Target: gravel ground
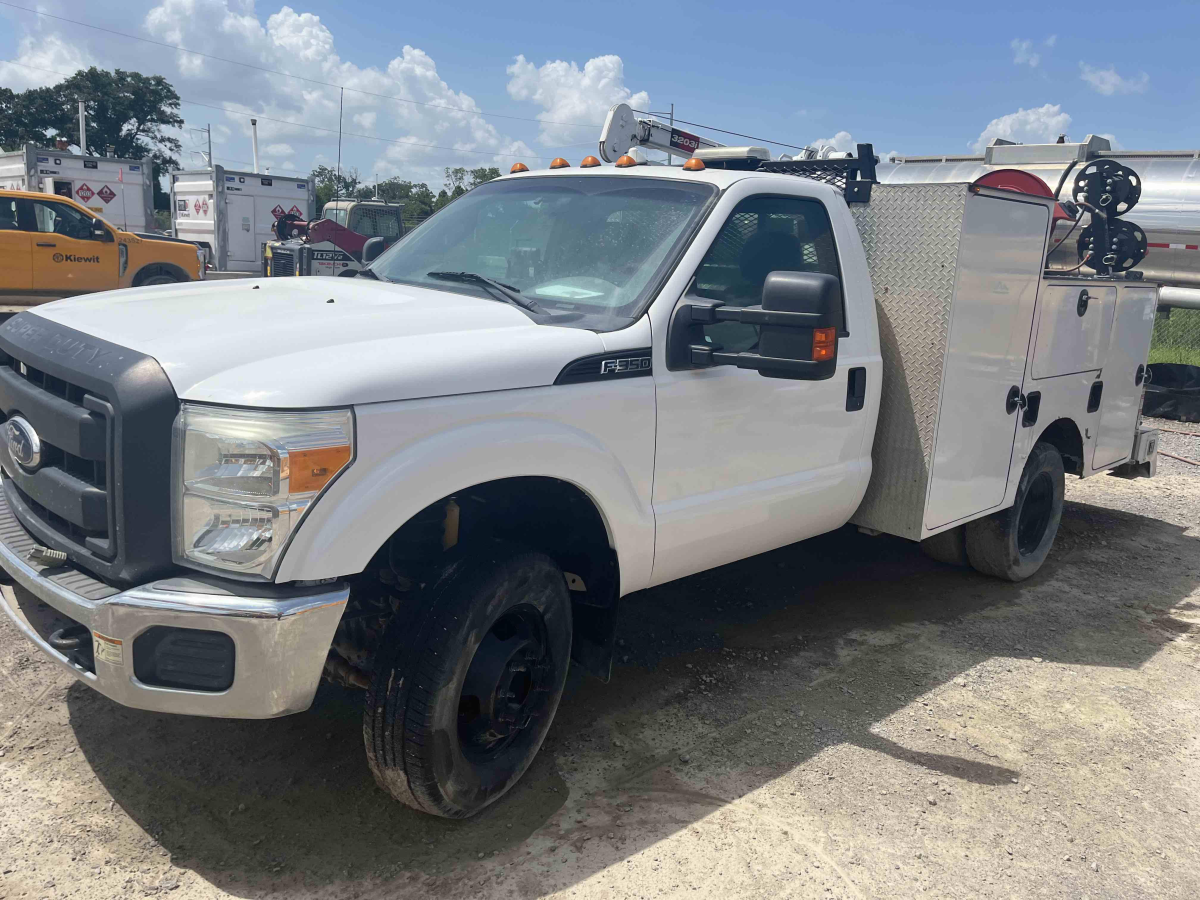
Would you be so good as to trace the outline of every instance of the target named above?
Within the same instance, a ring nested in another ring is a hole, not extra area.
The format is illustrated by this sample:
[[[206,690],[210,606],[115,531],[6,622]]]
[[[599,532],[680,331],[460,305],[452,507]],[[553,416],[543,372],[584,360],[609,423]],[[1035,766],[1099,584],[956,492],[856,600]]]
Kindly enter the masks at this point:
[[[1153,418],[1144,418],[1143,423],[1148,426],[1161,429],[1160,450],[1170,454],[1200,463],[1200,424],[1176,422],[1172,420]],[[1192,465],[1160,454],[1158,471],[1163,474],[1175,474],[1200,476],[1200,465]]]
[[[123,709],[59,674],[3,621],[0,639],[0,899],[75,897],[265,898],[952,897],[1193,898],[1200,895],[1200,787],[1195,776],[1200,745],[1200,471],[1163,459],[1158,479],[1130,481],[1104,476],[1068,484],[1068,504],[1055,552],[1037,577],[1015,586],[933,563],[903,541],[842,531],[629,597],[624,601],[619,664],[609,686],[574,674],[547,745],[515,792],[474,820],[455,823],[421,816],[390,802],[373,785],[361,750],[360,696],[330,686],[306,714],[267,722],[238,722],[164,716]],[[1198,459],[1197,439],[1165,435],[1162,447]]]

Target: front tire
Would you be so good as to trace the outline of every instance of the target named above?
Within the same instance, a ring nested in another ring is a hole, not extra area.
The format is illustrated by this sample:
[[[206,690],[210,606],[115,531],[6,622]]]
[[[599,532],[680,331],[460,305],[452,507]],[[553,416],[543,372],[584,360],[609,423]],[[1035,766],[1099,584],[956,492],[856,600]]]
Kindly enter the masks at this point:
[[[158,274],[147,277],[140,282],[138,286],[150,286],[171,284],[178,283],[179,279],[167,274]]]
[[[412,603],[398,612],[386,633],[365,702],[364,737],[369,765],[377,783],[397,800],[421,811],[453,819],[475,814],[507,792],[526,771],[545,738],[563,691],[569,665],[572,631],[571,606],[564,575],[550,557],[496,542],[453,562]]]
[[[1035,445],[1023,470],[1012,507],[966,524],[966,553],[971,565],[980,572],[1015,582],[1025,580],[1038,571],[1048,555],[1060,525],[1064,499],[1065,473],[1061,454],[1052,444],[1040,442]]]

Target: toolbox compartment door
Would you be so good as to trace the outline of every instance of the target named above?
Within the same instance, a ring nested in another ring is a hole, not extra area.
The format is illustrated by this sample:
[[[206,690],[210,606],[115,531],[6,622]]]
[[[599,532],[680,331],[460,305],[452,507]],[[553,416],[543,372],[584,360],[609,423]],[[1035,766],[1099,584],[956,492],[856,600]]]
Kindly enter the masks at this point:
[[[1088,284],[1057,285],[1047,284],[1043,289],[1040,305],[1039,322],[1032,368],[1034,380],[1102,369],[1109,344],[1117,293],[1115,286]]]
[[[1049,210],[1045,204],[987,196],[972,196],[968,201],[962,228],[930,487],[925,512],[925,526],[929,531],[976,516],[1000,506],[1005,497],[1020,411],[1006,402],[1013,388],[1022,391],[1049,223]]]
[[[1132,453],[1144,387],[1144,376],[1157,305],[1157,285],[1121,285],[1117,291],[1115,321],[1102,374],[1103,389],[1097,438],[1092,460],[1092,471],[1110,467],[1128,459]]]

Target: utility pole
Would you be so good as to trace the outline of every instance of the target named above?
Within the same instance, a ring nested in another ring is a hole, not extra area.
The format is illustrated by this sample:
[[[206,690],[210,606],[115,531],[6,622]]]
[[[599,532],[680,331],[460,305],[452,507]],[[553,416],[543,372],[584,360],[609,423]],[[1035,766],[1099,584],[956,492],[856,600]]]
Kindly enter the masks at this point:
[[[84,100],[80,99],[78,103],[79,133],[80,149],[82,155],[87,155],[86,134],[86,104]]]
[[[207,149],[208,168],[214,168],[214,163],[212,151],[211,128],[211,123],[209,123],[206,128],[207,136]]]
[[[339,99],[339,120],[337,169],[335,187],[335,200],[340,198],[341,174],[342,127],[342,119],[344,95],[344,88],[341,88]]]
[[[258,135],[257,137],[257,118],[250,118],[252,133],[253,167],[255,173],[259,173]]]
[[[674,103],[671,103],[670,110],[670,116],[669,123],[672,131],[673,131],[674,111]],[[669,166],[673,165],[673,156],[669,151],[667,154],[667,165]]]

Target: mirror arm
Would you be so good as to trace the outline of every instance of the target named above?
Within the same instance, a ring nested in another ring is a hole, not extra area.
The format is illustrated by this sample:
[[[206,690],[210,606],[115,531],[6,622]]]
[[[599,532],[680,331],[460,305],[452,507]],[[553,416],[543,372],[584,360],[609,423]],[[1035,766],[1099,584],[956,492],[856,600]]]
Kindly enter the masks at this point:
[[[750,325],[774,325],[798,328],[819,328],[825,323],[820,313],[765,310],[759,305],[743,307],[736,307],[718,303],[711,304],[692,304],[692,324],[714,324],[719,321],[734,322]]]
[[[779,371],[791,374],[814,373],[820,372],[824,364],[816,361],[762,356],[754,353],[734,353],[715,351],[706,345],[690,345],[689,352],[691,365],[698,368],[706,368],[723,365],[732,365],[738,368],[746,369]]]

